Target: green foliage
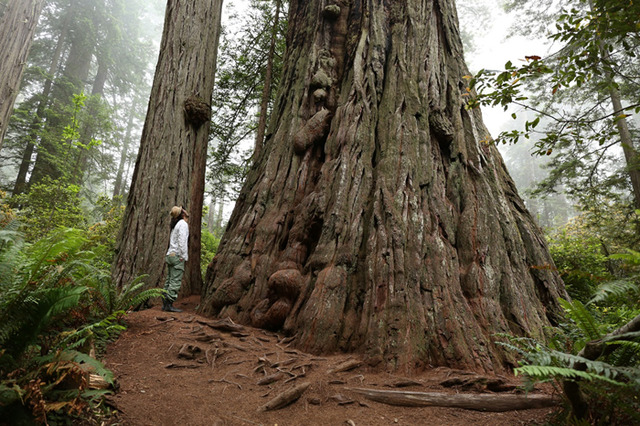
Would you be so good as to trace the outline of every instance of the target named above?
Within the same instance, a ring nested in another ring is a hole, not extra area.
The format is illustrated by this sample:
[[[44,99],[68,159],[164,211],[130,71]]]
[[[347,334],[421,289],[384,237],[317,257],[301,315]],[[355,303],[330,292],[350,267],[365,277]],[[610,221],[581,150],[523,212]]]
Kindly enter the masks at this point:
[[[210,232],[205,228],[203,227],[201,237],[201,268],[202,276],[205,276],[207,267],[215,255],[217,251],[220,240],[221,239]]]
[[[40,183],[32,185],[30,191],[14,198],[14,202],[23,206],[18,213],[19,220],[25,225],[25,236],[28,242],[32,242],[42,238],[57,227],[63,227],[86,228],[86,222],[84,214],[80,206],[79,186],[46,177]]]
[[[560,391],[563,381],[579,381],[581,390],[588,398],[589,413],[592,424],[626,424],[640,420],[640,401],[636,396],[640,390],[640,331],[607,337],[604,334],[623,324],[600,324],[595,313],[578,301],[560,301],[570,322],[555,330],[555,335],[547,346],[533,339],[501,335],[505,340],[497,343],[519,354],[521,358],[520,365],[514,373],[526,375],[530,386],[535,380],[552,381]],[[597,359],[593,360],[571,353],[580,351],[587,342],[604,341],[608,349],[603,351]]]
[[[549,250],[554,262],[564,281],[569,295],[573,298],[587,303],[598,285],[612,277],[608,269],[609,259],[603,251],[603,241],[587,229],[579,216],[569,222],[566,226],[553,232],[548,235]]]
[[[123,330],[122,319],[124,311],[162,293],[160,289],[143,291],[141,282],[135,282],[118,292],[110,281],[108,266],[100,268],[101,263],[96,261],[96,252],[90,250],[84,230],[61,228],[33,244],[26,244],[12,222],[0,230],[0,260],[3,268],[0,277],[0,417],[4,419],[29,419],[45,423],[54,412],[72,413],[89,409],[91,405],[105,391],[92,391],[87,389],[86,370],[89,367],[111,384],[113,376],[101,363],[87,353],[96,348],[100,349]]]
[[[252,0],[247,14],[241,20],[236,16],[231,16],[231,21],[236,23],[223,28],[221,35],[216,77],[216,86],[213,95],[211,133],[212,142],[209,156],[207,182],[209,186],[208,190],[216,200],[235,199],[246,174],[253,150],[242,150],[240,145],[250,142],[252,148],[258,119],[253,111],[258,110],[261,98],[273,25],[275,2]],[[287,25],[286,12],[281,10],[277,33],[276,50],[274,59],[272,87],[268,110],[270,114],[279,83],[285,47],[285,37]],[[240,28],[236,33],[230,33],[233,26]]]
[[[632,204],[630,172],[637,169],[638,155],[632,148],[623,157],[621,147],[629,148],[633,144],[618,125],[627,123],[629,115],[640,110],[637,100],[640,90],[640,65],[637,60],[640,44],[637,28],[640,23],[640,7],[637,3],[620,0],[606,0],[598,1],[576,0],[560,3],[564,10],[553,10],[559,3],[545,0],[542,4],[525,0],[510,0],[512,8],[522,14],[519,27],[526,28],[529,34],[551,33],[548,41],[558,47],[557,51],[545,58],[535,55],[525,56],[525,62],[520,66],[508,61],[503,71],[496,72],[483,70],[470,80],[470,107],[481,105],[502,106],[505,110],[511,106],[535,113],[515,129],[501,133],[495,140],[505,143],[516,143],[524,138],[534,140],[534,155],[551,156],[547,167],[550,171],[549,176],[538,187],[537,194],[550,194],[562,187],[583,210],[607,210],[613,205]],[[477,97],[472,95],[475,88],[480,92]],[[513,119],[517,118],[519,112],[513,112]]]

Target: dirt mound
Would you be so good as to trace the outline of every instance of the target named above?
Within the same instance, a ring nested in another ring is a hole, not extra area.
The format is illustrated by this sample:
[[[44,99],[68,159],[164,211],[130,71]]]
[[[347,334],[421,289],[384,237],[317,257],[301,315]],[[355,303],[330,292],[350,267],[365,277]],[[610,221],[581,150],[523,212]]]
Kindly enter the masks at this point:
[[[227,320],[214,320],[198,316],[193,312],[199,300],[192,297],[176,303],[185,312],[173,314],[164,313],[158,307],[130,314],[128,318],[128,329],[107,351],[106,364],[115,374],[120,390],[108,400],[116,408],[123,423],[135,425],[381,425],[517,425],[542,423],[553,410],[548,408],[492,413],[452,408],[394,406],[372,401],[350,389],[361,388],[384,390],[455,393],[460,392],[514,392],[518,383],[511,377],[484,377],[472,373],[440,368],[409,377],[371,371],[355,356],[345,354],[318,356],[301,352],[289,346],[290,340],[274,333],[240,326]],[[273,401],[292,389],[300,395],[293,403],[282,408],[265,412],[279,401]]]

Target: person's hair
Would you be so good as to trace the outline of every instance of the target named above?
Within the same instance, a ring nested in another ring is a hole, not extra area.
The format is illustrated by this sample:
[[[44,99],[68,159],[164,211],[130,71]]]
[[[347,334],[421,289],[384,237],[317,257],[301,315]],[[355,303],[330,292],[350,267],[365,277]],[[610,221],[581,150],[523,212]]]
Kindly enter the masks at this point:
[[[184,219],[185,216],[188,217],[188,213],[183,209],[181,209],[180,213],[178,216],[174,217],[172,217],[170,225],[170,230],[172,231],[180,220]]]

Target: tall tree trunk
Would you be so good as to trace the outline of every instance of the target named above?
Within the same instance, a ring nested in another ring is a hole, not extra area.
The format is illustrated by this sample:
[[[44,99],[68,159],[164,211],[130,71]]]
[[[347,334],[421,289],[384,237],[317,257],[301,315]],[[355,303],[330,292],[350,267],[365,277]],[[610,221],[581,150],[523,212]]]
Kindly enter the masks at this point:
[[[623,116],[616,119],[616,126],[618,130],[628,172],[631,183],[635,209],[640,209],[640,155],[635,147],[626,117]],[[617,115],[625,114],[622,104],[619,90],[618,90],[613,71],[608,64],[612,63],[610,55],[603,41],[598,36],[600,54],[604,60],[604,73],[605,82],[609,88],[609,97],[611,101],[613,112]],[[589,4],[591,12],[596,12],[593,0],[589,0]]]
[[[466,74],[453,0],[341,1],[324,8],[324,2],[295,0],[290,3],[287,57],[270,127],[276,129],[270,147],[254,165],[240,195],[217,254],[209,266],[200,308],[203,314],[229,315],[235,321],[294,334],[297,347],[315,352],[356,351],[364,353],[369,363],[408,369],[442,365],[489,371],[500,370],[511,361],[505,350],[495,344],[495,333],[507,332],[543,338],[543,330],[560,310],[556,299],[566,294],[547,250],[544,238],[523,204],[496,148],[479,142],[488,135],[479,111],[465,109]]]
[[[123,145],[120,157],[119,165],[114,183],[113,198],[122,195],[124,168],[125,166],[131,140],[134,121],[135,112],[141,104],[136,99],[132,104],[125,134],[123,141]]]
[[[265,72],[265,79],[263,85],[263,89],[260,108],[258,128],[257,128],[255,145],[253,157],[255,162],[258,157],[263,147],[266,124],[267,113],[269,100],[271,96],[271,90],[273,67],[273,63],[277,38],[281,3],[281,0],[276,0],[276,7],[271,35],[270,46],[268,54],[266,71]]]
[[[191,1],[168,0],[163,37],[146,119],[119,238],[117,251],[112,270],[114,282],[120,287],[127,285],[138,275],[147,274],[145,281],[148,286],[160,286],[164,268],[164,260],[169,240],[170,209],[174,205],[183,205],[190,213],[190,233],[189,256],[199,263],[200,251],[199,244],[202,208],[202,203],[191,192],[203,190],[199,186],[204,180],[204,169],[201,165],[205,160],[210,122],[210,105],[214,82],[214,74],[220,26],[221,0]],[[185,283],[187,290],[191,291],[191,283]]]
[[[90,163],[90,158],[95,147],[91,147],[91,142],[95,137],[97,130],[97,123],[92,119],[99,114],[99,110],[102,106],[102,100],[104,93],[104,89],[109,73],[109,68],[108,64],[105,60],[98,58],[98,67],[92,87],[91,96],[86,104],[88,120],[86,120],[81,124],[80,137],[80,142],[88,148],[80,148],[77,153],[76,164],[76,169],[72,178],[73,184],[82,185],[87,168]]]
[[[49,101],[53,79],[58,70],[66,33],[66,24],[70,14],[66,15],[63,25],[63,30],[58,38],[46,79],[37,105],[35,114],[32,121],[27,141],[14,186],[13,195],[17,195],[23,193],[26,189],[26,177],[32,162],[32,158],[35,146],[41,127],[42,119]]]
[[[633,139],[626,118],[619,118],[616,122],[616,126],[618,130],[628,172],[631,182],[635,209],[640,209],[640,156],[633,142]],[[614,87],[609,88],[610,99],[612,103],[613,110],[618,112],[618,114],[623,114],[623,108],[619,91]],[[609,83],[614,84],[613,77]]]
[[[23,71],[43,4],[43,0],[22,0],[20,1],[11,1],[7,9],[0,20],[0,149],[2,148],[3,140],[18,92]]]
[[[53,84],[52,93],[53,100],[52,104],[53,113],[47,117],[45,126],[48,131],[48,136],[41,139],[29,184],[37,183],[46,176],[55,179],[60,178],[69,166],[60,158],[64,155],[61,149],[60,144],[63,129],[68,123],[63,122],[64,108],[73,102],[73,95],[83,92],[88,79],[95,45],[95,40],[91,32],[79,27],[77,22],[72,21],[68,30],[68,36],[70,43],[69,53],[65,62],[61,78]],[[79,2],[75,0],[70,6],[70,12],[79,7]]]

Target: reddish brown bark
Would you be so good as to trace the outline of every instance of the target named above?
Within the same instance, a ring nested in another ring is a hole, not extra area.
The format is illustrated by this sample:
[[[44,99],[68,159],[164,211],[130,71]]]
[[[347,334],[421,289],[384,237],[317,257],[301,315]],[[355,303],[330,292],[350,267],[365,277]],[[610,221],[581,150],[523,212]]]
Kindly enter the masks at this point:
[[[10,2],[0,20],[0,150],[2,147],[3,139],[8,126],[9,119],[13,110],[13,105],[17,96],[23,71],[43,4],[43,0],[22,0]]]
[[[192,267],[191,260],[200,258],[199,238],[202,204],[192,197],[192,191],[202,191],[199,182],[204,180],[204,170],[198,165],[205,159],[200,154],[206,151],[209,129],[208,117],[214,82],[214,73],[220,24],[221,0],[187,1],[169,0],[166,11],[165,26],[150,101],[119,239],[116,256],[112,270],[113,281],[119,286],[127,286],[137,275],[146,274],[145,283],[149,286],[162,286],[165,256],[169,240],[170,209],[174,205],[182,205],[190,212],[190,262],[187,268]],[[195,114],[187,105],[201,106],[201,115]],[[182,284],[190,292],[190,281]]]
[[[287,58],[270,128],[275,129],[269,149],[258,158],[241,193],[216,256],[208,269],[200,312],[225,316],[246,324],[280,330],[295,336],[294,345],[317,353],[339,350],[363,352],[369,364],[408,369],[442,365],[489,371],[500,370],[511,361],[503,349],[494,344],[496,332],[509,332],[543,338],[543,329],[559,310],[556,297],[565,295],[542,236],[517,193],[496,148],[480,142],[488,136],[479,112],[465,109],[466,69],[452,0],[373,2],[358,0],[326,6],[320,1],[291,1],[290,8]]]

